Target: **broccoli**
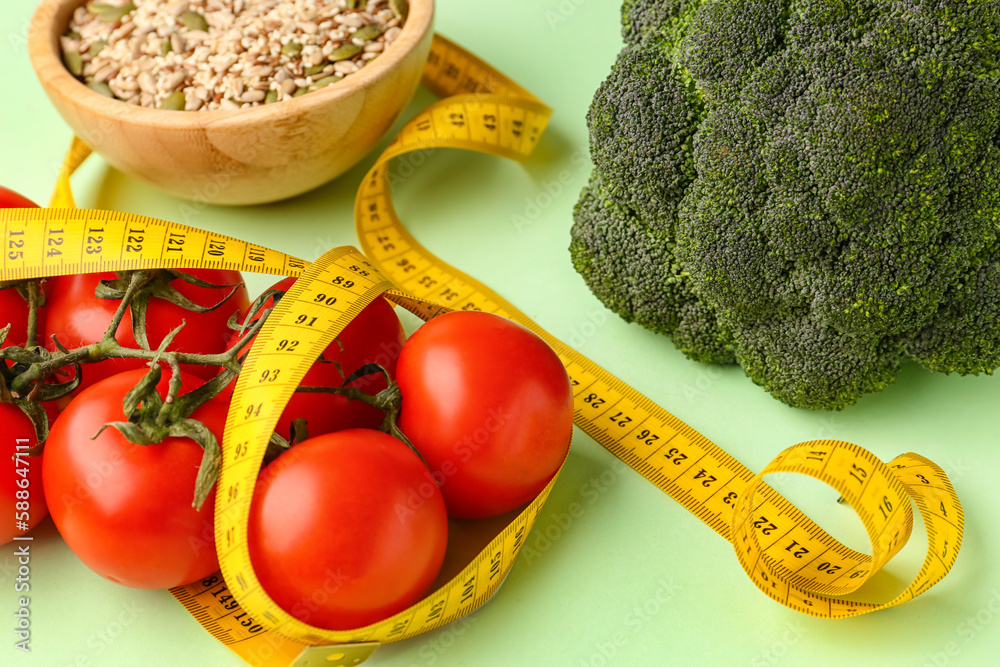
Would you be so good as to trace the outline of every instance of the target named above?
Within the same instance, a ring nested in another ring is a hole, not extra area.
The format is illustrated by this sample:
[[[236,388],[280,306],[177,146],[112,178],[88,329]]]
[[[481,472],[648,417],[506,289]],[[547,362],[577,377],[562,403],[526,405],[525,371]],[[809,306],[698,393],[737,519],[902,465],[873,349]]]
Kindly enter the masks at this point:
[[[570,250],[574,266],[600,300],[623,318],[667,335],[692,359],[714,363],[739,363],[752,380],[789,406],[838,410],[894,382],[903,361],[909,358],[936,372],[992,373],[1000,359],[1000,0],[623,0],[623,50],[596,94],[587,117],[594,172],[575,209]]]

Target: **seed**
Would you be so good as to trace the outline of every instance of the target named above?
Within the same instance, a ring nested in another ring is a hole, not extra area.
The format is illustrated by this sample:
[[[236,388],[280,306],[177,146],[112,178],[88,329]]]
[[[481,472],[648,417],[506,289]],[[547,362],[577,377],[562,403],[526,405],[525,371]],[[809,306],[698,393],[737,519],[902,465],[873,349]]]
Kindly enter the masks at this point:
[[[184,110],[186,102],[185,94],[179,91],[170,94],[160,103],[159,108],[165,110]]]
[[[336,72],[342,75],[345,75],[353,73],[358,70],[358,65],[354,61],[344,60],[346,61],[341,61],[334,64],[334,68]]]
[[[88,56],[92,59],[102,50],[107,46],[107,42],[103,40],[98,40],[91,44],[87,51]]]
[[[117,22],[136,8],[132,2],[119,6],[109,5],[101,3],[92,3],[87,6],[87,11],[93,14],[101,21],[105,23],[113,23]]]
[[[60,42],[67,70],[89,85],[101,83],[100,94],[112,93],[114,97],[132,104],[155,108],[180,102],[167,102],[173,92],[184,94],[184,110],[233,109],[248,105],[269,104],[324,87],[362,68],[400,34],[401,18],[410,10],[406,0],[171,0],[74,0],[75,8]]]
[[[389,0],[389,6],[398,19],[403,23],[408,18],[409,6],[408,0]]]
[[[267,77],[272,74],[273,68],[266,65],[261,65],[244,70],[243,76],[247,78]]]
[[[164,82],[164,88],[167,90],[174,90],[180,86],[187,79],[187,72],[183,70],[175,72],[166,78]]]
[[[88,81],[86,85],[90,89],[107,97],[111,98],[115,97],[110,87],[106,82],[94,81]]]
[[[377,37],[382,34],[382,30],[375,24],[370,24],[360,28],[353,34],[351,38],[367,42]]]
[[[401,32],[400,28],[394,27],[389,29],[384,33],[385,43],[389,44],[394,41],[398,37]]]
[[[342,79],[344,76],[335,75],[333,76],[329,76],[322,78],[314,83],[312,87],[313,90],[323,88]]]
[[[265,91],[251,90],[246,92],[238,98],[240,102],[249,103],[260,102],[265,100],[266,96]]]
[[[187,10],[181,14],[180,21],[189,30],[207,31],[209,28],[208,24],[204,16],[199,13],[192,10]]]
[[[332,62],[336,62],[349,59],[361,52],[361,47],[355,44],[348,42],[336,48],[329,54],[328,59]]]
[[[78,51],[65,51],[63,55],[63,61],[70,73],[77,77],[82,75],[83,66],[82,57]]]
[[[116,74],[117,74],[119,70],[117,65],[113,63],[109,63],[94,73],[93,80],[99,82],[106,82]]]
[[[170,37],[170,42],[173,52],[178,53],[183,53],[186,47],[184,38],[181,34],[177,33],[173,33]]]
[[[156,82],[152,75],[147,71],[139,73],[136,79],[140,89],[144,92],[155,95],[157,91]]]

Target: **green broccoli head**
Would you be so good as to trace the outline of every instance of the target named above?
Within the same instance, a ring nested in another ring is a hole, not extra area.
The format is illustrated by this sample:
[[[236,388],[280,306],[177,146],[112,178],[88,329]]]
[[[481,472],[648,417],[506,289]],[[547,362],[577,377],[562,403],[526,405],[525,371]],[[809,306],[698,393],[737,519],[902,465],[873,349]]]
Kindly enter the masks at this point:
[[[703,360],[736,359],[753,380],[790,405],[837,410],[892,382],[906,356],[937,372],[991,373],[1000,359],[1000,0],[624,0],[624,48],[588,113],[595,178],[574,212],[573,261],[600,299],[624,317],[669,335],[690,355]],[[656,275],[635,269],[630,259],[640,244],[623,243],[616,228],[642,230],[646,246],[658,248],[658,262],[671,269]],[[675,325],[695,305],[709,327],[714,350],[708,355]],[[678,282],[684,285],[684,299],[675,298]],[[606,207],[592,204],[597,191]]]

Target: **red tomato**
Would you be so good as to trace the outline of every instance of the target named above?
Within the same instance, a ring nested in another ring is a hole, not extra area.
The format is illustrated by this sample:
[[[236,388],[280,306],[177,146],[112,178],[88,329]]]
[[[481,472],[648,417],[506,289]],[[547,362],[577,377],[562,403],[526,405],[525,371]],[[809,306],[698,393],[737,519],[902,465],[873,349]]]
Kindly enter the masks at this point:
[[[463,518],[483,518],[502,514],[528,502],[542,490],[564,461],[572,433],[573,401],[567,373],[555,352],[538,336],[513,321],[484,312],[450,312],[425,323],[407,340],[398,362],[396,379],[403,395],[399,426],[423,456],[440,485],[450,515]]]
[[[39,206],[29,199],[7,188],[0,186],[0,208],[36,208]]]
[[[14,288],[0,289],[0,329],[10,322],[11,328],[1,347],[7,347],[13,345],[21,347],[25,345],[27,337],[27,326],[29,309],[26,301]],[[0,208],[38,208],[35,203],[13,191],[0,186]],[[9,247],[7,251],[13,260],[17,257],[19,252],[17,244],[19,240],[12,236],[8,242]],[[39,332],[43,331],[44,321],[44,309],[40,309],[39,316]]]
[[[364,365],[375,362],[386,368],[391,376],[395,373],[397,359],[405,339],[402,326],[391,304],[383,298],[377,298],[358,315],[341,333],[323,352],[324,359],[333,363],[316,362],[307,373],[301,384],[305,386],[340,386],[345,378]],[[358,401],[330,394],[300,392],[294,394],[279,420],[275,430],[283,437],[289,437],[292,421],[297,418],[307,419],[310,437],[350,428],[379,428],[385,416],[382,411]],[[360,378],[349,385],[373,395],[386,388],[386,383],[381,373]],[[275,284],[271,289],[288,290],[297,279],[290,277]],[[268,300],[264,307],[273,307],[273,300]],[[238,336],[234,336],[230,345],[236,342]],[[342,377],[337,365],[344,371]]]
[[[143,377],[144,371],[127,371],[100,381],[79,394],[55,420],[43,453],[43,478],[45,494],[53,520],[68,546],[90,569],[109,580],[134,588],[161,589],[190,583],[219,569],[214,544],[214,488],[199,512],[192,507],[196,476],[204,450],[188,438],[167,438],[160,444],[145,446],[131,444],[116,429],[108,427],[94,440],[89,439],[106,423],[125,420],[121,404],[126,393]],[[191,417],[204,423],[221,444],[229,401],[219,396],[195,410]],[[184,393],[196,388],[203,381],[193,376],[183,375]],[[166,371],[157,389],[164,396],[170,373]]]
[[[184,320],[186,324],[173,341],[171,350],[212,355],[224,351],[233,331],[226,326],[230,316],[248,308],[248,296],[239,271],[207,269],[189,269],[188,273],[214,284],[242,284],[224,305],[209,313],[195,313],[160,299],[152,299],[147,310],[147,334],[150,347],[154,350],[167,334]],[[62,345],[71,349],[99,341],[103,336],[120,302],[97,298],[93,292],[100,280],[116,278],[114,272],[53,277],[47,287],[46,346],[52,350],[56,349],[49,336],[54,334]],[[131,359],[113,359],[84,366],[82,388],[122,371],[146,368],[146,361]],[[205,306],[217,303],[233,288],[214,289],[199,287],[177,279],[170,284],[193,302]],[[138,348],[132,332],[131,311],[127,311],[115,337],[122,346]],[[217,367],[199,366],[182,366],[183,370],[205,379],[213,377],[218,371]]]
[[[15,536],[23,535],[35,526],[48,515],[43,489],[42,470],[42,459],[38,457],[16,456],[18,452],[22,453],[36,444],[35,430],[30,419],[15,405],[0,403],[0,422],[2,426],[3,438],[0,444],[0,514],[3,518],[3,526],[0,530],[0,544],[10,543]]]
[[[334,630],[354,629],[387,618],[420,600],[433,584],[443,562],[447,540],[447,518],[443,501],[425,466],[411,449],[392,436],[370,429],[351,429],[304,440],[279,457],[262,471],[252,502],[248,531],[251,560],[264,590],[288,613],[313,626]],[[407,505],[410,495],[423,487],[423,501],[415,509]]]

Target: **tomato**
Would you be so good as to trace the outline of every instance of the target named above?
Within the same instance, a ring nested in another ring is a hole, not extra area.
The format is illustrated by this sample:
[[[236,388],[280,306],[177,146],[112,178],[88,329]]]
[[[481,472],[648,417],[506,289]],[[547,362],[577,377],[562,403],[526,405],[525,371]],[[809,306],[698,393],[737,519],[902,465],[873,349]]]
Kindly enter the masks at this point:
[[[37,208],[38,204],[10,189],[0,186],[0,208]]]
[[[35,430],[31,421],[18,407],[0,402],[0,423],[4,438],[0,443],[0,457],[3,463],[0,467],[0,513],[3,522],[0,531],[0,544],[5,544],[29,531],[48,515],[43,490],[41,458],[24,456],[25,451],[36,444]]]
[[[386,368],[391,376],[395,373],[396,363],[406,337],[391,304],[383,298],[377,298],[359,314],[323,352],[323,359],[333,363],[315,362],[301,382],[302,386],[340,386],[345,378],[364,365],[375,362]],[[331,394],[298,392],[293,396],[280,418],[275,429],[279,435],[289,438],[292,420],[299,418],[307,419],[309,436],[314,436],[350,428],[378,428],[383,422],[384,412],[359,401]],[[373,395],[386,388],[386,382],[380,373],[356,379],[350,386]],[[296,280],[290,276],[270,288],[287,291]],[[270,299],[264,305],[271,308],[274,302]],[[234,336],[230,344],[235,343],[238,336]]]
[[[539,493],[558,470],[566,455],[572,431],[573,401],[568,376],[558,356],[541,338],[515,322],[489,313],[466,311],[443,314],[419,327],[405,344],[398,363],[396,378],[403,398],[399,426],[423,456],[439,483],[450,515],[463,518],[483,518],[498,515],[523,505]]]
[[[447,519],[444,503],[425,466],[411,449],[392,436],[370,429],[351,429],[304,440],[280,456],[262,472],[252,502],[247,535],[251,561],[263,588],[278,605],[305,623],[332,630],[354,629],[386,618],[421,600],[435,580],[443,562],[447,540]],[[407,504],[418,489],[425,491],[420,504]]]
[[[203,448],[188,438],[167,437],[161,444],[143,446],[130,443],[115,428],[108,427],[95,439],[90,439],[105,423],[125,420],[121,402],[128,391],[144,376],[144,371],[132,370],[106,378],[80,393],[54,422],[42,456],[44,493],[54,522],[69,548],[93,571],[111,581],[136,588],[159,589],[190,583],[219,569],[214,544],[214,488],[199,511],[192,507],[197,472],[203,455]],[[221,443],[228,407],[227,398],[217,397],[195,410],[190,417],[203,422]],[[183,374],[183,393],[200,386],[201,379]],[[157,388],[164,396],[170,374],[167,370]]]
[[[170,350],[211,355],[225,351],[232,332],[227,325],[230,316],[247,308],[249,302],[241,274],[237,271],[206,269],[189,269],[189,273],[212,284],[240,284],[226,304],[209,313],[196,313],[157,298],[151,299],[147,311],[147,335],[150,347],[155,350],[166,334],[185,320],[186,324],[173,341]],[[52,350],[56,349],[50,337],[54,334],[61,344],[70,349],[94,343],[102,338],[120,302],[96,298],[94,291],[99,281],[116,278],[113,272],[52,277],[47,286],[46,346]],[[134,359],[112,359],[84,366],[82,388],[122,371],[146,368],[146,362]],[[233,288],[212,289],[196,286],[175,278],[170,285],[193,302],[205,306],[215,304]],[[115,337],[122,346],[138,348],[132,332],[131,309],[125,314]],[[182,369],[206,380],[218,373],[217,367],[184,365]]]
[[[21,347],[25,345],[27,337],[27,327],[29,310],[27,302],[13,287],[0,290],[0,328],[9,323],[11,328],[1,347],[7,347],[12,345]],[[0,186],[0,208],[38,208],[35,203],[13,191]],[[11,259],[17,259],[20,252],[17,238],[12,235],[8,241],[9,247],[6,251]],[[44,309],[40,309],[39,316],[39,332],[44,324]]]

